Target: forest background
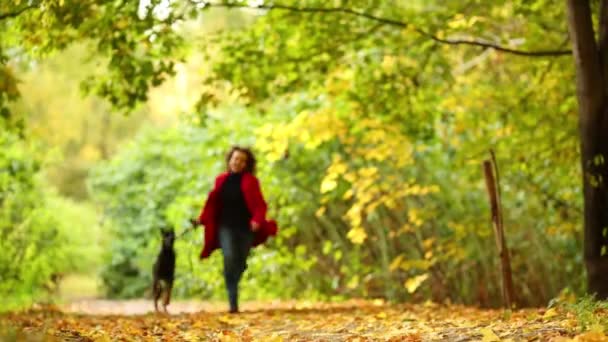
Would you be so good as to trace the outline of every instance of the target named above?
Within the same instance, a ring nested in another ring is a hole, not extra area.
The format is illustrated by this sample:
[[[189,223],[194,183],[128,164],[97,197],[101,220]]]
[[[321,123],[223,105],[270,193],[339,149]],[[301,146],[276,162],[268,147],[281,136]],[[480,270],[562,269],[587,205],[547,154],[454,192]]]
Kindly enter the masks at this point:
[[[569,39],[565,5],[548,0],[520,1],[283,1],[284,9],[257,3],[258,9],[244,8],[245,2],[218,2],[214,6],[198,1],[141,1],[18,0],[0,3],[0,103],[2,114],[0,141],[0,293],[6,311],[73,293],[73,288],[86,289],[94,296],[133,298],[148,295],[152,264],[159,249],[160,229],[169,226],[184,234],[176,243],[178,257],[175,296],[183,298],[214,299],[224,298],[220,253],[203,263],[198,260],[202,232],[188,232],[188,220],[197,215],[216,174],[224,168],[224,154],[232,144],[253,145],[259,159],[259,176],[273,216],[280,222],[281,232],[270,244],[254,251],[241,289],[244,299],[287,298],[337,300],[362,297],[404,301],[435,301],[495,307],[501,304],[501,274],[481,164],[494,149],[500,173],[503,215],[518,306],[544,306],[553,298],[585,294],[581,178],[575,74]],[[486,42],[482,45],[450,43],[460,39]],[[352,12],[317,10],[332,5]],[[535,50],[547,53],[516,53]]]

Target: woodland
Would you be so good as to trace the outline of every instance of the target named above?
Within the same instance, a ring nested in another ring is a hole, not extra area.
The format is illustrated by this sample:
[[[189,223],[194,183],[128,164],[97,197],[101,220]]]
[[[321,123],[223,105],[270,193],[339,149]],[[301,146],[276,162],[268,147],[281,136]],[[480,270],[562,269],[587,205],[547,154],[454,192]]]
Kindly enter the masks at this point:
[[[1,0],[0,15],[0,336],[89,340],[387,340],[552,340],[608,341],[608,185],[608,7],[607,0],[136,0]],[[221,310],[225,296],[221,252],[199,261],[203,228],[191,229],[190,220],[198,215],[216,175],[225,169],[225,154],[232,145],[251,146],[258,160],[257,172],[270,212],[280,225],[279,234],[252,251],[240,289],[246,312],[233,318]],[[175,316],[161,317],[148,311],[153,266],[166,226],[176,230]],[[113,319],[103,316],[98,302],[69,311],[77,300],[90,299],[133,305],[133,311],[115,309]],[[186,303],[203,306],[191,311]]]

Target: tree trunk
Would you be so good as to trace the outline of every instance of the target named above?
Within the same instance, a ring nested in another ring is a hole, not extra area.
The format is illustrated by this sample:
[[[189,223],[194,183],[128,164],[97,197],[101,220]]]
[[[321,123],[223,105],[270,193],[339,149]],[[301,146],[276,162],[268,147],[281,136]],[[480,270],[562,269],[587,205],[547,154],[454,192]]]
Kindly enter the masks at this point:
[[[589,0],[567,0],[568,17],[570,36],[572,40],[577,79],[577,92],[579,107],[579,122],[581,149],[581,161],[583,177],[584,209],[584,256],[587,272],[588,292],[596,295],[600,299],[608,299],[608,254],[606,250],[608,243],[608,141],[608,98],[606,88],[606,49],[608,8],[606,0],[602,0],[600,20],[600,40],[598,45],[595,39]]]
[[[492,160],[487,160],[483,162],[484,171],[488,195],[491,209],[491,213],[497,247],[499,255],[501,268],[502,280],[503,304],[506,309],[511,309],[515,301],[509,253],[505,237],[499,192],[499,187],[497,167],[493,152],[492,153]],[[496,176],[493,174],[496,169]]]

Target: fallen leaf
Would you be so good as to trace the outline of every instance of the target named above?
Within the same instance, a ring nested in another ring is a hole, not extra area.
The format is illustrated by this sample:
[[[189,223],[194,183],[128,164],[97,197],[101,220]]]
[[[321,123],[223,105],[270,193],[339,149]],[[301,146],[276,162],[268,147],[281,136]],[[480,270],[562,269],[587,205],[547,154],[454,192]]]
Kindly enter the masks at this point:
[[[556,309],[554,308],[550,308],[544,313],[543,318],[546,319],[554,317],[558,315],[558,313]]]
[[[584,333],[577,336],[573,339],[573,341],[578,342],[604,342],[608,341],[608,336],[606,336],[603,332],[595,331],[591,331]]]
[[[479,330],[479,331],[482,335],[482,341],[485,342],[496,342],[500,341],[500,339],[494,332],[491,328],[487,327]]]

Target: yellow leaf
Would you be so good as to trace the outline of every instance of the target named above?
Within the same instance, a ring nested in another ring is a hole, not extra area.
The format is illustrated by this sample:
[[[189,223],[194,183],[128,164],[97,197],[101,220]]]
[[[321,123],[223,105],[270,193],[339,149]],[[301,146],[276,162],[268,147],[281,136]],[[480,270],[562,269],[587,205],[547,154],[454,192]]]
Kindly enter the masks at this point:
[[[420,275],[409,279],[405,281],[404,285],[409,293],[414,293],[419,287],[428,277],[429,273],[425,273],[425,274]]]
[[[480,333],[482,334],[482,341],[485,342],[496,342],[500,341],[500,338],[495,334],[491,328],[487,327],[485,328],[480,329]]]
[[[557,316],[558,314],[556,309],[554,308],[550,308],[544,313],[543,318],[545,319]]]
[[[403,259],[403,255],[399,255],[394,259],[393,260],[389,266],[389,271],[393,272],[394,271],[399,268]]]
[[[372,177],[378,173],[378,169],[377,168],[372,166],[373,167],[365,167],[358,170],[359,175],[364,178],[368,178]]]
[[[329,192],[333,190],[337,187],[337,183],[336,180],[327,178],[322,181],[320,189],[321,193],[325,193]]]
[[[224,315],[220,317],[219,316],[218,320],[223,323],[228,324],[233,324],[232,318],[226,315]]]
[[[327,207],[323,206],[321,207],[315,212],[315,216],[318,217],[322,217],[325,213],[326,212],[326,208]]]
[[[355,244],[361,244],[366,240],[367,236],[366,232],[360,227],[354,227],[348,232],[347,237],[350,240]]]
[[[422,241],[423,247],[426,249],[430,249],[435,241],[436,240],[433,236],[432,238],[429,238]]]
[[[222,331],[219,335],[219,341],[224,342],[235,342],[240,340],[233,331]]]
[[[376,317],[380,319],[384,319],[388,317],[389,316],[385,313],[387,312],[381,312],[377,314]]]
[[[374,306],[382,306],[386,304],[384,299],[378,298],[379,299],[374,299],[372,302]]]
[[[396,58],[393,56],[388,55],[384,56],[381,66],[384,72],[388,74],[391,74],[395,68],[395,64]]]
[[[608,341],[608,337],[602,332],[596,331],[589,331],[587,332],[577,336],[572,341],[581,342],[604,341]]]
[[[284,341],[283,337],[278,334],[279,333],[274,333],[269,337],[267,336],[263,338],[263,341],[272,342],[282,342]]]

